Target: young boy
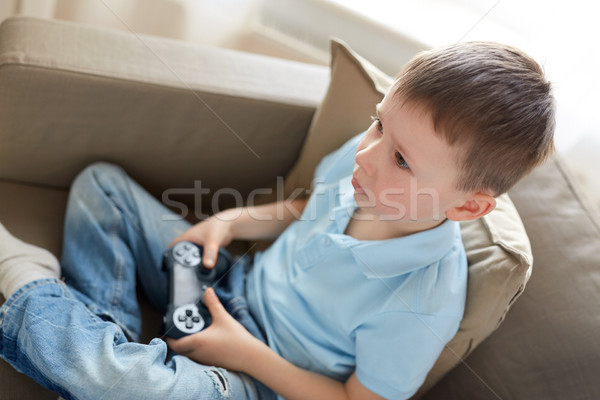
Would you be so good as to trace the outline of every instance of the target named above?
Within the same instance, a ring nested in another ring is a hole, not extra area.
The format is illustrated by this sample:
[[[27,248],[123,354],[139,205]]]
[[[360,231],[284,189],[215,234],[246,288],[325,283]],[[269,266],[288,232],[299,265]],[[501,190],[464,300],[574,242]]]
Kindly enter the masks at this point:
[[[13,366],[64,397],[97,399],[272,398],[276,394],[289,399],[406,399],[416,392],[447,342],[455,335],[464,311],[468,268],[457,222],[479,218],[495,208],[495,196],[503,193],[553,151],[554,107],[550,87],[538,65],[516,48],[472,41],[422,53],[410,61],[378,107],[371,127],[322,160],[315,173],[314,188],[309,199],[227,210],[193,226],[164,217],[169,212],[116,167],[102,163],[90,167],[78,176],[72,187],[67,211],[62,266],[66,284],[59,281],[59,265],[48,252],[23,243],[0,228],[0,289],[8,299],[0,311],[0,353]],[[177,241],[189,240],[204,246],[203,264],[213,267],[220,249],[235,239],[278,238],[267,251],[237,260],[224,282],[215,287],[225,307],[210,289],[204,297],[214,320],[207,330],[168,343],[179,354],[167,360],[167,345],[159,338],[146,345],[135,343],[140,331],[140,317],[135,294],[136,277],[158,310],[165,310],[167,293],[166,276],[159,266],[163,250]]]

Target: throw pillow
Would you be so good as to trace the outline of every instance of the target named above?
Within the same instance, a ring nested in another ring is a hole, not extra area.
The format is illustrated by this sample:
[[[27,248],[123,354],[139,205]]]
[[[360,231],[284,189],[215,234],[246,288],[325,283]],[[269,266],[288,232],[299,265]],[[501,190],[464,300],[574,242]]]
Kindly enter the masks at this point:
[[[392,84],[394,80],[380,71],[369,62],[358,55],[343,42],[334,38],[331,42],[331,75],[328,90],[312,121],[304,144],[297,162],[285,179],[285,189],[288,194],[295,188],[310,189],[314,169],[323,157],[338,148],[352,136],[366,130],[371,123],[370,116],[375,115],[375,106],[382,98]]]

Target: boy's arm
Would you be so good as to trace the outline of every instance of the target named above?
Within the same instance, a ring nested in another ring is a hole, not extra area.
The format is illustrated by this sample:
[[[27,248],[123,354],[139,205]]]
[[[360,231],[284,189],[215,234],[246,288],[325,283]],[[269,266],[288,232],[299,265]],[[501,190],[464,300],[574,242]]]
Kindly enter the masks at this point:
[[[378,400],[383,398],[372,392],[361,384],[354,372],[345,384],[332,379],[300,368],[292,364],[277,354],[261,342],[262,346],[258,346],[253,350],[254,356],[243,372],[257,379],[283,397],[290,400],[299,399],[305,399]]]
[[[211,314],[213,322],[206,330],[177,340],[167,339],[170,347],[175,351],[205,365],[213,365],[235,371],[241,371],[253,377],[267,386],[286,399],[351,399],[378,400],[382,398],[363,386],[358,380],[355,372],[345,384],[322,375],[299,368],[278,355],[264,343],[253,336],[227,312],[211,288],[205,292],[205,302]]]
[[[218,254],[219,248],[227,246],[233,239],[251,240],[276,238],[289,225],[294,221],[300,218],[305,207],[308,199],[294,199],[257,206],[245,207],[228,209],[216,214],[201,222],[194,225],[174,239],[170,246],[178,242],[186,240],[202,245],[204,249],[203,264],[206,268],[211,268],[215,265]]]
[[[258,206],[254,206],[230,209],[224,211],[213,216],[222,220],[231,222],[231,232],[234,239],[248,240],[267,239],[273,239],[279,236],[291,223],[300,218],[309,198],[304,199],[298,199],[281,201]]]

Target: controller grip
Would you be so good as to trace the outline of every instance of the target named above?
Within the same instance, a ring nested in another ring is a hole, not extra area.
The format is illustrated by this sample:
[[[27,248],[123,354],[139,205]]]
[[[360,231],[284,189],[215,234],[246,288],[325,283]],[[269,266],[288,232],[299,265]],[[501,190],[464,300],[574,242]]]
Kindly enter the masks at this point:
[[[169,296],[167,310],[163,318],[163,334],[173,338],[178,338],[201,331],[210,325],[212,321],[209,310],[204,303],[203,298],[206,289],[211,286],[228,271],[231,261],[229,254],[225,251],[219,251],[219,256],[216,264],[211,270],[202,265],[202,246],[189,242],[183,241],[166,250],[163,255],[163,267],[168,273],[168,280]]]

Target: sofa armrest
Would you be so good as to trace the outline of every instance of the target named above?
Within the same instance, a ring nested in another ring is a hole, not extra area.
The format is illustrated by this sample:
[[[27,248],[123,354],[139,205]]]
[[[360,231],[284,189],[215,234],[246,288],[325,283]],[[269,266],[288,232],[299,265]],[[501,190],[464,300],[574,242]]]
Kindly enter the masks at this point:
[[[329,79],[329,68],[127,32],[107,30],[63,21],[16,17],[5,21],[0,29],[0,179],[67,188],[78,171],[92,162],[101,160],[119,163],[136,179],[156,194],[169,187],[190,188],[198,178],[208,188],[232,187],[243,194],[287,173],[299,153],[315,109],[324,95]]]

